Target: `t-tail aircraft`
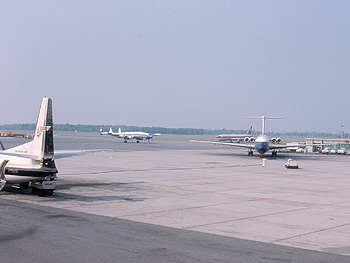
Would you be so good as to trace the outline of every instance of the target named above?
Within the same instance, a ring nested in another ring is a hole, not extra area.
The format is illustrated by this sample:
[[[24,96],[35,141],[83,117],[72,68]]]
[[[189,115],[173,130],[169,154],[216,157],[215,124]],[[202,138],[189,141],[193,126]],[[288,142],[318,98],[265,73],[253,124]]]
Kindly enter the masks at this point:
[[[125,144],[128,140],[130,140],[135,139],[138,144],[140,140],[147,140],[149,144],[150,142],[150,140],[155,136],[159,136],[162,134],[158,133],[152,134],[144,132],[122,132],[120,127],[118,130],[118,132],[113,132],[112,127],[110,127],[109,132],[103,132],[103,129],[100,129],[100,135],[107,135],[116,136],[123,139]]]
[[[3,189],[6,183],[13,184],[19,184],[21,189],[25,189],[31,186],[33,192],[35,193],[52,195],[56,185],[54,181],[58,172],[55,162],[55,159],[85,154],[92,152],[102,151],[104,150],[96,150],[58,151],[54,152],[53,122],[52,105],[52,100],[49,98],[43,98],[40,109],[35,131],[33,140],[24,144],[6,150],[3,148],[0,152],[0,191]]]
[[[248,144],[237,143],[223,142],[204,141],[200,141],[190,140],[193,142],[199,142],[217,144],[240,147],[248,149],[248,156],[252,156],[255,149],[261,156],[271,150],[272,156],[277,156],[277,152],[282,149],[285,149],[291,147],[299,147],[316,146],[320,146],[323,144],[315,144],[295,145],[291,144],[285,145],[281,145],[282,139],[280,138],[269,138],[265,133],[265,119],[283,119],[279,117],[268,117],[263,116],[259,117],[245,117],[251,119],[262,119],[262,132],[255,140],[251,140],[252,143]]]
[[[246,134],[221,134],[216,136],[216,140],[220,142],[226,142],[224,141],[233,142],[252,142],[256,139],[253,137],[252,136],[252,126],[249,126],[251,127],[247,130]]]

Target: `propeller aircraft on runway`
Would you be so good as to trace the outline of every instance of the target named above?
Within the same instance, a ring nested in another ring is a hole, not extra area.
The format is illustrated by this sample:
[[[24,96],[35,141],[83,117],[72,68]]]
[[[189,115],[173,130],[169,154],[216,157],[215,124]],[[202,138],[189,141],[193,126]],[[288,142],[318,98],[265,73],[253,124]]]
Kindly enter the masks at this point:
[[[262,119],[262,133],[255,139],[253,138],[249,139],[250,144],[233,143],[227,142],[200,141],[190,140],[193,142],[197,142],[217,144],[247,148],[248,150],[248,156],[253,155],[254,150],[262,155],[271,150],[272,156],[277,156],[278,149],[279,150],[291,147],[297,147],[318,146],[322,146],[322,144],[309,144],[301,145],[297,144],[295,145],[291,144],[285,145],[280,145],[283,139],[279,138],[269,138],[265,133],[265,119],[283,119],[279,117],[268,117],[263,116],[259,117],[245,117],[251,119]]]
[[[120,127],[118,130],[118,132],[113,132],[112,127],[110,127],[109,132],[103,132],[102,128],[101,130],[100,128],[100,135],[107,135],[116,136],[123,139],[125,143],[129,140],[135,139],[138,144],[140,140],[147,140],[149,144],[150,142],[150,141],[153,137],[154,136],[159,136],[162,134],[158,133],[152,134],[144,132],[122,132]]]

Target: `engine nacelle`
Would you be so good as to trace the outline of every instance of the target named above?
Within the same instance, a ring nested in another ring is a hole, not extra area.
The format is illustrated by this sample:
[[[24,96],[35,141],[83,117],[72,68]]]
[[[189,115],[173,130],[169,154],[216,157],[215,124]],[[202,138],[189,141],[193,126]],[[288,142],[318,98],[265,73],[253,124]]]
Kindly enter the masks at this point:
[[[272,138],[270,139],[271,143],[276,144],[276,143],[279,144],[283,141],[282,140],[281,138]]]
[[[244,142],[248,143],[251,142],[251,143],[255,142],[255,138],[253,137],[245,137],[244,140]]]

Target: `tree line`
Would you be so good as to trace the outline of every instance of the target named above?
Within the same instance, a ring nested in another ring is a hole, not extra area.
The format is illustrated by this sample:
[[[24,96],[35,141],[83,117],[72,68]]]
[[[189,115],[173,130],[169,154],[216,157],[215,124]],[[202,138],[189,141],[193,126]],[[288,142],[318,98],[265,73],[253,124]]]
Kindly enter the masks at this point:
[[[93,125],[71,124],[65,123],[67,124],[54,124],[54,131],[81,132],[88,132],[99,133],[100,129],[103,129],[103,131],[108,131],[111,126],[115,133],[120,127],[124,132],[131,131],[138,131],[147,132],[152,134],[156,133],[167,134],[192,135],[213,135],[229,133],[237,134],[246,133],[246,130],[211,129],[187,128],[176,128],[154,127],[126,126],[128,125]],[[331,138],[340,138],[341,136],[340,132],[338,133],[331,133],[309,132],[284,132],[280,133],[276,132],[266,132],[270,137],[274,137],[283,135],[288,136],[314,137]],[[31,124],[8,124],[0,125],[0,131],[35,131],[35,123]],[[261,133],[258,131],[253,131],[251,136],[257,136]],[[343,135],[344,138],[349,138],[350,134],[345,132]]]

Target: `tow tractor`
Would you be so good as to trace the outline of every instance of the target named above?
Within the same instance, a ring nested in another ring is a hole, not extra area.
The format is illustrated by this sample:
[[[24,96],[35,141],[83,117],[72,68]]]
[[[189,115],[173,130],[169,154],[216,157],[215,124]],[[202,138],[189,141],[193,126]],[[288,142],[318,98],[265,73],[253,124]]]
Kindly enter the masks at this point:
[[[290,169],[298,169],[299,167],[297,161],[294,159],[288,159],[286,163],[285,164],[285,168]]]
[[[54,191],[56,187],[56,183],[54,180],[55,177],[56,179],[56,175],[50,175],[52,176],[47,176],[44,180],[32,181],[31,184],[32,192],[41,195],[53,195]]]

